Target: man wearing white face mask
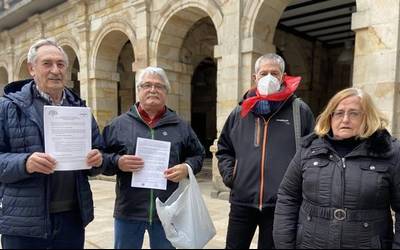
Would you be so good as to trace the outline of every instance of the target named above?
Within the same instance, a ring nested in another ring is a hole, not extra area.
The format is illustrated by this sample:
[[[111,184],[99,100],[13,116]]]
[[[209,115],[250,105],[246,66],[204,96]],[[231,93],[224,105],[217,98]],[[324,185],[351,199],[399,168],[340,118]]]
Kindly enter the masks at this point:
[[[299,142],[299,138],[312,132],[314,125],[314,117],[308,105],[294,95],[301,78],[287,76],[284,72],[285,62],[278,54],[270,53],[262,56],[255,62],[255,72],[253,76],[255,86],[246,93],[243,100],[230,114],[219,137],[217,154],[219,170],[226,186],[231,188],[230,200],[231,206],[226,243],[226,248],[243,249],[248,249],[257,227],[259,228],[258,248],[264,249],[273,248],[272,230],[275,206],[279,186],[288,166],[296,151],[296,146]]]

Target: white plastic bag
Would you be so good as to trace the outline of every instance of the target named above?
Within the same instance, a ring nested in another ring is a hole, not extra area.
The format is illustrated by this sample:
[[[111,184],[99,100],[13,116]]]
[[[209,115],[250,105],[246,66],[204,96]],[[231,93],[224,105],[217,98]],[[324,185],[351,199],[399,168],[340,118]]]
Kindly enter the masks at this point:
[[[204,201],[197,182],[191,168],[188,166],[189,178],[180,181],[179,186],[163,204],[157,197],[156,202],[156,206],[157,212],[164,229],[167,238],[175,248],[198,249],[202,248],[215,236],[216,231]]]

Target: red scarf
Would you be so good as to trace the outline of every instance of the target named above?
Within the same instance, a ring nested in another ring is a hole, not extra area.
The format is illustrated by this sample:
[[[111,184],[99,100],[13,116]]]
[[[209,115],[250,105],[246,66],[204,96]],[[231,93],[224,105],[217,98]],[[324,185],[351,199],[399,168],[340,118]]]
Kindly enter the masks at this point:
[[[283,90],[279,92],[264,96],[260,95],[257,89],[256,90],[256,96],[251,97],[244,100],[242,104],[241,117],[243,118],[247,116],[247,115],[260,100],[275,101],[283,101],[285,100],[293,94],[296,90],[301,80],[301,76],[289,76],[285,75],[283,78],[283,83],[281,83],[285,86]]]

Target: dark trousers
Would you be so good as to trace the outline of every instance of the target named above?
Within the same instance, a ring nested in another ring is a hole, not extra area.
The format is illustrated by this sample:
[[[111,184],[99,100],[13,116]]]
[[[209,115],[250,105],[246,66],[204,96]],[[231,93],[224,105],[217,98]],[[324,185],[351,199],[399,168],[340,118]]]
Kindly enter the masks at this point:
[[[85,231],[80,217],[80,213],[77,211],[75,212],[66,212],[51,214],[50,218],[52,227],[50,236],[46,239],[42,238],[27,237],[8,235],[2,235],[1,240],[2,248],[5,249],[84,249]]]
[[[226,249],[249,249],[250,245],[256,229],[259,225],[258,249],[274,249],[273,236],[272,237],[273,226],[274,212],[274,208],[265,208],[261,211],[258,209],[250,207],[235,205],[231,204],[231,208],[229,216],[229,220],[226,244]]]

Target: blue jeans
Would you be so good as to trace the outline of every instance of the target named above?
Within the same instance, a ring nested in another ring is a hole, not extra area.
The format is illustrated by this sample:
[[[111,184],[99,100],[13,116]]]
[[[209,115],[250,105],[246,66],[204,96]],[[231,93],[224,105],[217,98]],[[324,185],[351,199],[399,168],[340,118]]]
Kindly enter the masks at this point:
[[[166,238],[164,230],[160,221],[155,221],[150,225],[147,221],[131,220],[119,219],[115,219],[114,224],[115,241],[114,246],[115,249],[140,249],[142,248],[145,230],[147,230],[149,235],[150,247],[152,249],[175,249],[171,244]]]
[[[73,212],[66,212],[51,214],[50,217],[52,227],[50,236],[47,239],[43,238],[26,237],[9,235],[2,235],[1,240],[2,248],[5,249],[83,249],[85,237],[85,230],[83,226],[79,211],[75,211]]]

